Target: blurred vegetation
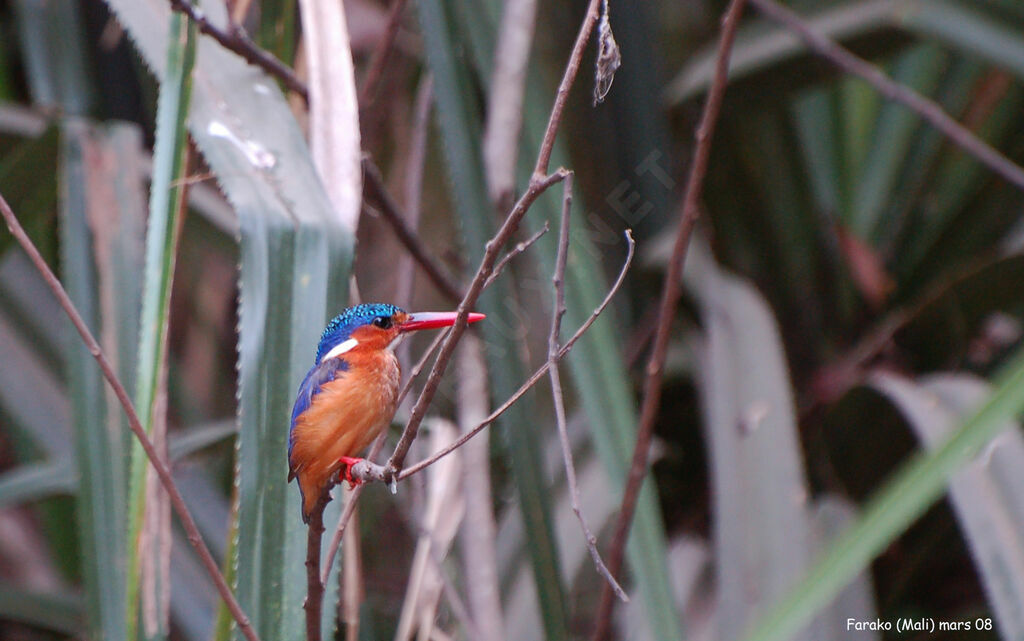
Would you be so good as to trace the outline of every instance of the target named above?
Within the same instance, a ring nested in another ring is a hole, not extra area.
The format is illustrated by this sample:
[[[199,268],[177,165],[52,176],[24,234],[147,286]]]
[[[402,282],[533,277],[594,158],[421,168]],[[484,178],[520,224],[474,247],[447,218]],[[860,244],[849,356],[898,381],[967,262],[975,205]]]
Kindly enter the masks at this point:
[[[840,596],[807,610],[801,639],[850,639],[846,619],[993,622],[990,630],[936,633],[934,638],[1020,638],[1024,631],[1024,442],[1017,423],[986,444],[1019,410],[1024,298],[1024,196],[906,109],[807,51],[749,8],[733,51],[733,65],[671,343],[651,476],[633,527],[625,581],[633,601],[615,608],[615,639],[738,639],[829,553],[845,563]],[[453,305],[420,273],[407,285],[408,253],[372,207],[364,207],[355,235],[336,222],[307,150],[305,103],[201,36],[187,125],[196,150],[184,220],[159,223],[178,236],[167,329],[165,416],[172,469],[200,528],[263,639],[303,639],[304,542],[295,489],[285,484],[284,442],[292,395],[312,356],[322,322],[348,304],[350,274],[361,298],[425,310]],[[167,547],[137,547],[131,498],[132,445],[119,408],[40,278],[5,230],[0,232],[0,639],[237,638],[175,520]],[[0,189],[95,331],[130,390],[160,374],[142,304],[172,272],[144,270],[155,191],[178,186],[152,152],[174,130],[158,129],[158,100],[174,81],[163,0],[0,0]],[[622,230],[633,229],[639,256],[622,292],[563,367],[583,508],[603,550],[614,522],[632,443],[649,340],[724,1],[611,0],[611,22],[624,59],[605,104],[592,106],[592,44],[568,105],[553,160],[577,173],[565,332],[578,327],[600,300],[625,255]],[[500,221],[485,183],[481,142],[504,3],[497,0],[418,0],[408,3],[375,94],[359,107],[362,148],[381,166],[392,195],[405,211],[420,210],[419,237],[431,254],[464,283]],[[795,0],[789,4],[826,33],[925,96],[1019,165],[1024,160],[1024,8],[1014,0]],[[589,638],[601,586],[569,506],[548,389],[545,382],[492,428],[489,461],[504,636],[509,639]],[[356,606],[360,640],[395,636],[421,535],[475,527],[457,492],[443,493],[433,470],[401,484],[396,497],[377,484],[367,487],[358,520],[363,598]],[[497,405],[545,358],[556,240],[551,233],[518,259],[481,301],[490,405]],[[587,2],[539,3],[518,155],[518,190],[525,189],[554,94]],[[426,564],[438,596],[410,601],[449,638],[474,638],[465,609],[479,575],[464,564],[466,542],[450,533],[435,565]],[[303,73],[300,12],[294,0],[231,2],[257,43]],[[345,5],[359,87],[386,33],[389,1],[347,0]],[[136,564],[169,569],[169,602],[135,601]],[[459,417],[466,375],[453,366],[431,414]],[[560,195],[550,192],[532,208],[518,238],[558,222]],[[439,447],[435,421],[414,447],[412,462]],[[427,127],[416,124],[421,95],[433,95]],[[843,532],[860,532],[873,548],[858,553]],[[894,505],[883,523],[856,520]],[[328,594],[327,623],[333,625],[338,589]],[[223,20],[221,3],[203,2],[210,16]],[[953,470],[948,498],[931,503]]]

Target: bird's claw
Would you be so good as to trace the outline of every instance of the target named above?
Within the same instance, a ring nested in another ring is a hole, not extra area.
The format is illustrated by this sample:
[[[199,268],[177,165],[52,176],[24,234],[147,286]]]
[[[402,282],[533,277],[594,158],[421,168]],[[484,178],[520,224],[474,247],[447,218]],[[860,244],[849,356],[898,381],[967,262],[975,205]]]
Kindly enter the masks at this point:
[[[353,466],[365,460],[365,459],[358,457],[352,457],[344,456],[339,458],[339,462],[343,465],[343,470],[342,478],[349,483],[350,489],[354,488],[362,483],[361,480],[352,476],[352,470]]]

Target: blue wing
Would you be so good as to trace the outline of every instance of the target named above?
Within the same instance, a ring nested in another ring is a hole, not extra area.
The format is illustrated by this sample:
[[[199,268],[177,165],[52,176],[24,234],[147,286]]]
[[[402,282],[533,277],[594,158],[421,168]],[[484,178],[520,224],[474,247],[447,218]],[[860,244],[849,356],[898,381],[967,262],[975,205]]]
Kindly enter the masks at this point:
[[[331,358],[311,368],[300,385],[292,412],[289,433],[288,449],[289,465],[289,482],[294,475],[290,462],[293,444],[294,429],[297,420],[311,405],[314,397],[320,392],[322,386],[334,380],[342,373],[349,369],[349,363],[342,358]]]

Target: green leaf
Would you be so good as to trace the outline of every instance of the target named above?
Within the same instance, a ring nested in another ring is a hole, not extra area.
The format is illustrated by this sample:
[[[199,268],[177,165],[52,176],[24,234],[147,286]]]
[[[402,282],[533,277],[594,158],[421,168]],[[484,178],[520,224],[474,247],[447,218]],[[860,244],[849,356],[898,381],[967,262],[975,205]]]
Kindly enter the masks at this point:
[[[328,316],[344,307],[354,238],[336,224],[332,208],[311,162],[308,148],[286,102],[272,79],[207,38],[199,41],[188,129],[239,216],[241,240],[239,363],[239,402],[240,424],[237,465],[238,513],[231,571],[239,601],[262,638],[286,641],[304,638],[301,604],[305,596],[305,531],[300,518],[298,491],[286,484],[287,468],[286,444],[292,398],[314,355],[316,340]],[[167,3],[150,0],[112,0],[108,1],[146,61],[160,79],[165,77],[166,26],[169,14]],[[204,2],[203,12],[218,25],[226,19],[225,7],[219,2]],[[339,507],[336,501],[325,519],[331,523]],[[330,611],[332,597],[328,593],[326,609]]]
[[[819,640],[832,639],[843,641],[848,638],[847,619],[852,618],[857,621],[870,621],[876,619],[875,599],[869,570],[865,568],[847,587],[840,591],[831,605],[823,610],[819,618],[819,624],[815,632]],[[857,513],[856,507],[842,498],[827,495],[816,500],[812,508],[812,516],[816,538],[814,550],[822,550],[855,520]],[[877,631],[859,631],[858,639],[881,641],[881,634]]]
[[[906,10],[901,15],[901,26],[922,36],[938,39],[967,53],[1002,67],[1020,78],[1024,78],[1024,36],[1010,24],[986,12],[978,3],[955,0],[934,0],[924,5],[912,2],[906,4]]]
[[[23,465],[0,475],[0,509],[47,498],[56,495],[67,495],[74,494],[78,488],[77,477],[68,470],[72,468],[70,461],[59,460],[52,463],[35,463]]]
[[[16,621],[42,629],[55,632],[72,637],[81,635],[85,618],[84,604],[78,596],[64,591],[44,592],[23,590],[0,582],[0,619]]]
[[[853,197],[848,219],[852,231],[861,239],[869,243],[877,242],[885,228],[882,213],[896,187],[915,132],[920,128],[920,116],[899,104],[887,101],[882,107],[873,125],[873,131],[866,139],[869,145],[853,189]],[[935,90],[945,69],[947,60],[937,45],[929,43],[912,48],[898,57],[891,70],[891,77],[896,81],[928,96]]]
[[[85,115],[95,104],[95,95],[92,83],[86,44],[83,35],[85,31],[80,12],[80,3],[75,0],[54,0],[46,2],[37,2],[33,0],[17,0],[14,4],[29,90],[34,103],[45,108],[55,109],[64,114]]]
[[[1024,348],[1015,354],[1003,373],[995,381],[995,390],[981,407],[971,413],[954,432],[932,451],[915,455],[866,505],[859,519],[833,542],[798,586],[787,594],[750,632],[746,641],[779,641],[790,637],[824,606],[855,576],[940,497],[953,474],[964,467],[1010,424],[1009,420],[1024,409]]]
[[[729,76],[731,81],[777,67],[806,53],[804,43],[786,29],[763,20],[739,29],[730,59]],[[909,2],[905,0],[858,0],[853,2],[828,3],[827,8],[805,18],[814,31],[833,40],[846,40],[874,31],[893,22]],[[665,97],[670,104],[677,105],[706,90],[713,75],[716,56],[715,45],[710,47],[693,57],[668,85]]]
[[[1024,600],[1024,508],[1018,490],[1024,482],[1024,442],[1016,422],[1013,427],[991,442],[981,455],[954,475],[950,483],[950,498],[978,568],[1003,638],[1024,638],[1024,611],[1019,607]],[[953,427],[991,394],[991,388],[986,382],[967,375],[937,375],[926,377],[918,383],[896,375],[878,372],[871,379],[871,385],[887,397],[904,415],[920,441],[929,448],[937,448]]]
[[[238,426],[234,420],[224,420],[210,423],[174,433],[170,439],[168,447],[168,456],[170,460],[175,461],[186,458],[202,450],[237,436],[238,432]]]
[[[166,422],[166,417],[157,416],[157,398],[167,363],[167,333],[171,287],[181,223],[184,168],[187,143],[186,121],[191,93],[197,34],[194,24],[182,15],[175,12],[168,23],[167,76],[161,83],[157,110],[153,173],[150,191],[148,227],[139,338],[137,376],[134,402],[143,428],[159,446],[166,444],[166,426],[158,433],[155,429],[155,421]],[[160,557],[171,550],[160,539],[168,533],[153,532],[147,550],[139,544],[147,511],[157,513],[170,511],[167,501],[149,501],[146,488],[149,463],[140,443],[135,440],[131,453],[129,524],[126,554],[129,560],[127,595],[127,623],[129,630],[136,630],[140,599],[150,600],[154,604],[169,602],[163,596],[170,588],[170,578],[160,573],[165,564]],[[158,612],[142,626],[145,638],[158,639],[167,637],[169,612]],[[145,566],[154,574],[149,579],[151,592],[140,596],[141,569]],[[146,564],[140,554],[152,555],[153,562]],[[154,522],[163,518],[154,516]]]
[[[92,636],[115,641],[125,638],[124,564],[125,484],[121,435],[108,430],[104,384],[98,367],[76,333],[68,326],[65,332],[68,388],[71,399],[77,461],[80,477],[78,511],[89,626]],[[89,208],[95,195],[89,189],[91,168],[85,159],[90,147],[88,130],[82,122],[69,122],[64,125],[61,149],[61,222],[60,229],[63,281],[68,294],[94,335],[101,336],[99,287],[93,253],[93,232],[90,228]],[[116,319],[104,319],[113,324]]]
[[[809,492],[803,470],[802,453],[783,346],[768,307],[749,283],[723,272],[710,271],[699,283],[697,292],[707,333],[705,352],[698,375],[710,453],[719,603],[718,631],[723,638],[736,638],[776,595],[793,586],[809,564],[813,534],[808,508]]]

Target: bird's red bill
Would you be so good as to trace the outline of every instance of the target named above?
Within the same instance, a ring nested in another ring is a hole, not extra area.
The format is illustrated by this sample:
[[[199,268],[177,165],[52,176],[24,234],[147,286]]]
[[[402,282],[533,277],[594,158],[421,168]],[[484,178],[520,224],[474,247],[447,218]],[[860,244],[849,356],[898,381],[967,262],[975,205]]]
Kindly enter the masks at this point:
[[[401,326],[401,331],[406,332],[426,329],[430,329],[450,326],[454,324],[457,318],[457,312],[419,312],[408,315],[410,316]],[[484,319],[485,315],[480,313],[470,312],[467,317],[467,323],[473,323]]]

